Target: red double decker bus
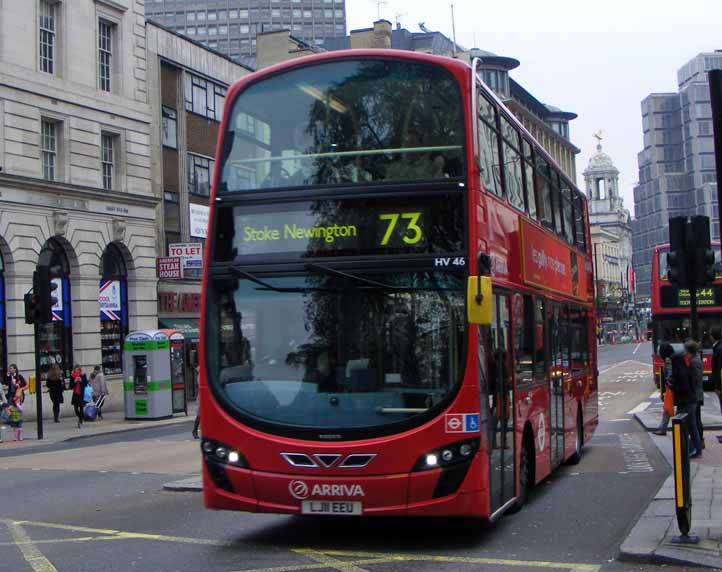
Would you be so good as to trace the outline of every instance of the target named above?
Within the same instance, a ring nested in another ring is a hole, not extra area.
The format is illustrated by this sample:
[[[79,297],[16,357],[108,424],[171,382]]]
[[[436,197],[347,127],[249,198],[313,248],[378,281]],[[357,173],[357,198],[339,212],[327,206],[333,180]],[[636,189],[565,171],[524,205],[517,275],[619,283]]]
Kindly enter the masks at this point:
[[[577,462],[598,421],[593,287],[586,199],[468,65],[454,59],[390,50],[355,50],[304,57],[257,72],[234,84],[228,93],[218,148],[203,288],[201,380],[201,403],[204,498],[208,508],[294,514],[399,515],[466,515],[493,519],[509,509],[521,507],[529,489],[565,460]]]
[[[669,283],[667,276],[667,255],[669,251],[669,244],[663,244],[655,247],[652,263],[651,290],[652,337],[655,383],[660,389],[662,360],[658,354],[659,343],[670,342],[676,351],[683,351],[684,340],[691,337],[690,296],[688,289],[680,289]],[[716,279],[711,285],[697,291],[699,333],[704,371],[704,387],[706,391],[712,390],[712,348],[714,341],[711,336],[711,328],[722,327],[722,274],[720,242],[712,242],[712,248],[715,254],[715,267]]]

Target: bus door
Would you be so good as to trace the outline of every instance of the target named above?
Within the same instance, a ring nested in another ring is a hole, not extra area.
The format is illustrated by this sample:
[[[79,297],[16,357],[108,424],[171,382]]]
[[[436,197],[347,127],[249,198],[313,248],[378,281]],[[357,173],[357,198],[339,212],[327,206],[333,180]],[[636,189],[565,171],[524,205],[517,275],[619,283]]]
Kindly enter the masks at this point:
[[[550,444],[551,466],[553,468],[561,464],[564,458],[564,373],[568,368],[568,356],[564,355],[563,348],[568,345],[563,339],[567,334],[562,327],[565,322],[560,305],[551,302],[548,306],[549,318],[548,316],[550,347],[550,364],[549,387],[550,409]]]
[[[491,507],[492,513],[515,496],[515,473],[513,401],[513,389],[511,371],[511,357],[510,353],[511,343],[510,333],[511,317],[509,295],[496,293],[493,297],[492,312],[492,321],[489,331],[487,361],[488,380],[487,387],[487,396],[489,416],[489,454]]]

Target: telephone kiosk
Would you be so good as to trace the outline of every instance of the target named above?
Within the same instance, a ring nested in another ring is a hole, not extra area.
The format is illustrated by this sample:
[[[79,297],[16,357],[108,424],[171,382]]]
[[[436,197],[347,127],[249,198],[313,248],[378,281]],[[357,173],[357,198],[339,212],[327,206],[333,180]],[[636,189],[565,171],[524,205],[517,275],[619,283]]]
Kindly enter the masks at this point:
[[[144,419],[148,420],[170,418],[174,413],[187,412],[187,405],[185,391],[184,338],[182,333],[174,330],[148,330],[132,332],[125,339],[123,356],[125,377],[124,388],[125,419]]]

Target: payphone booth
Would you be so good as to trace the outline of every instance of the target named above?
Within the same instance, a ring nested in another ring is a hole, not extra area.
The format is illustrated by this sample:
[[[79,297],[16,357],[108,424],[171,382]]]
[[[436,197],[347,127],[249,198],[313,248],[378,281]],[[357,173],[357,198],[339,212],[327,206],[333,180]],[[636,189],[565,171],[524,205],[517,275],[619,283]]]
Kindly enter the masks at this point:
[[[182,406],[178,411],[185,411],[185,398],[184,391],[181,398],[173,398],[174,374],[173,358],[178,352],[178,334],[181,339],[181,357],[183,352],[182,335],[177,332],[157,330],[131,332],[125,339],[123,359],[125,376],[124,391],[125,419],[162,419],[171,417],[177,410],[176,405],[182,400]],[[177,345],[173,352],[173,343]]]

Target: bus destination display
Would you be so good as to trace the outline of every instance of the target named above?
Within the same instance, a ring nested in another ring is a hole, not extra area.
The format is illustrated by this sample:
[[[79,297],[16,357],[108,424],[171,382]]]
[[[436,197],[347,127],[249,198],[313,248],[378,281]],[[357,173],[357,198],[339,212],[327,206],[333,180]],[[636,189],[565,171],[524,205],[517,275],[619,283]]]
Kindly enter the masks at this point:
[[[323,256],[391,254],[457,253],[462,251],[462,209],[460,201],[445,198],[440,201],[420,201],[403,205],[376,200],[328,200],[270,207],[234,207],[233,212],[233,256],[289,254],[305,257]]]
[[[671,286],[662,286],[660,292],[661,306],[666,308],[681,307],[689,307],[691,302],[689,289],[681,289]],[[717,306],[722,306],[722,285],[713,285],[708,287],[697,290],[697,305],[700,307]]]

